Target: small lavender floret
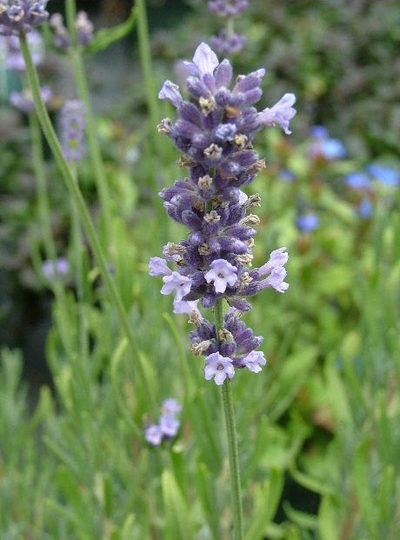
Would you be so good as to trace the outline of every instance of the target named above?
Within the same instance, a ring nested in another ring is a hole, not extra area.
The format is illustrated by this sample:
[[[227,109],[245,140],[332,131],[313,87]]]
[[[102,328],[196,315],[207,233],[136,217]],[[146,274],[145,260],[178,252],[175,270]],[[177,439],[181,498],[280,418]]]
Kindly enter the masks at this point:
[[[255,373],[259,373],[262,369],[261,365],[262,366],[266,365],[266,360],[262,351],[251,351],[243,360],[243,364],[251,371]]]
[[[238,279],[237,272],[237,268],[224,259],[216,259],[210,263],[211,268],[205,275],[205,280],[209,283],[214,283],[215,292],[220,293],[224,293],[228,285],[232,287],[236,283]]]
[[[46,10],[48,0],[0,0],[0,34],[5,35],[18,35],[21,33],[25,34],[29,32],[35,27],[47,20],[49,14]]]
[[[232,379],[235,373],[235,370],[233,366],[232,361],[228,358],[224,357],[217,352],[209,355],[206,359],[206,364],[204,369],[206,381],[207,380],[215,379],[214,380],[217,385],[222,385],[226,379]]]

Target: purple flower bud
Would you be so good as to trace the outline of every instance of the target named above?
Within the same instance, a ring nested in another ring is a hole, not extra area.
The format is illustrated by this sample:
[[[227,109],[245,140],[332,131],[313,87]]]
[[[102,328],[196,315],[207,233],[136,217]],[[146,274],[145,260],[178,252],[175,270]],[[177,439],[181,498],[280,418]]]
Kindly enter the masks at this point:
[[[217,36],[212,36],[210,40],[213,46],[220,54],[227,55],[234,54],[242,50],[245,46],[247,42],[247,37],[236,33],[228,36],[228,35],[225,29],[222,29]]]
[[[172,103],[177,109],[181,103],[182,103],[183,99],[179,91],[179,86],[175,84],[168,80],[165,81],[161,90],[158,95],[159,99],[166,99]]]

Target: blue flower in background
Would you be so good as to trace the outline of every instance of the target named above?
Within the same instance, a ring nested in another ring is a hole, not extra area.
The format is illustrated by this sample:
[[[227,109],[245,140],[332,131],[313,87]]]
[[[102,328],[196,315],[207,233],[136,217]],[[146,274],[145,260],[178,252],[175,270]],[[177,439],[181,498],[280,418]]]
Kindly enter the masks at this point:
[[[368,199],[362,199],[358,207],[358,213],[360,217],[364,219],[368,219],[372,217],[373,206],[372,202]]]
[[[320,222],[319,218],[316,214],[312,213],[307,213],[297,217],[296,222],[297,227],[300,231],[307,232],[311,232],[315,230],[319,227]]]
[[[382,165],[378,163],[371,163],[367,168],[368,173],[374,178],[378,180],[382,185],[389,187],[397,187],[400,181],[400,177],[399,172],[392,168]]]
[[[346,149],[342,142],[338,139],[330,138],[328,131],[324,126],[314,126],[311,131],[311,135],[314,140],[310,150],[312,158],[321,156],[328,160],[342,159],[347,155]]]
[[[371,178],[364,172],[358,171],[348,174],[345,179],[345,180],[348,187],[355,190],[372,190]]]

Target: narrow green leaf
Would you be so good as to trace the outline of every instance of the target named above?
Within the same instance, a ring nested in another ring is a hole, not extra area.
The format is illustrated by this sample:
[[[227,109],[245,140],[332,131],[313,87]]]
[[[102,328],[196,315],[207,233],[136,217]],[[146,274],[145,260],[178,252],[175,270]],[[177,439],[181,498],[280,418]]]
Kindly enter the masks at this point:
[[[335,506],[334,501],[334,497],[328,494],[323,497],[319,507],[318,518],[318,528],[320,540],[339,540],[339,530],[338,523],[339,525],[338,517]]]
[[[134,28],[136,21],[136,12],[133,8],[129,17],[122,23],[112,28],[101,29],[96,32],[93,40],[85,50],[85,51],[93,53],[101,51],[107,48],[114,43],[127,36]]]
[[[254,510],[253,510],[249,528],[246,533],[245,540],[261,540],[265,537],[268,526],[274,518],[282,494],[284,483],[284,477],[283,472],[272,468],[269,479],[265,482],[255,484],[254,489]]]
[[[164,540],[187,540],[195,537],[192,525],[190,521],[190,513],[187,505],[181,493],[174,477],[171,471],[165,470],[162,474],[161,485],[165,511],[165,528],[163,536]]]

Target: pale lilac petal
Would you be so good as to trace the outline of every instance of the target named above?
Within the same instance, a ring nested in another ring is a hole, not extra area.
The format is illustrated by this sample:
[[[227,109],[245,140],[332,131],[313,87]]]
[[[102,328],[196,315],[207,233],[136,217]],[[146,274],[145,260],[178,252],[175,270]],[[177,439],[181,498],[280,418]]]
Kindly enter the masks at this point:
[[[178,314],[185,314],[190,315],[194,310],[197,314],[197,315],[201,316],[201,314],[197,307],[199,300],[192,301],[176,300],[175,298],[173,305],[174,306],[173,313]]]
[[[257,373],[263,369],[260,367],[266,365],[266,360],[264,355],[262,351],[252,351],[242,360],[243,364],[252,372]]]
[[[235,373],[234,367],[230,358],[224,357],[219,353],[213,353],[206,358],[206,365],[204,369],[205,377],[207,381],[213,379],[217,385],[222,385],[227,378],[231,380]]]
[[[203,42],[198,47],[195,52],[193,59],[193,63],[197,66],[199,75],[202,76],[208,73],[212,74],[219,63],[217,56],[213,50],[211,49],[209,45]]]
[[[154,446],[158,446],[161,444],[163,437],[163,433],[161,427],[158,425],[149,425],[145,430],[145,438],[148,442]]]
[[[165,99],[170,101],[177,109],[183,100],[179,90],[179,86],[168,80],[164,82],[163,86],[158,95],[159,99]]]
[[[160,257],[151,257],[149,264],[149,268],[150,270],[149,275],[153,277],[162,277],[168,275],[170,275],[172,272],[168,267],[166,260]]]
[[[259,268],[259,275],[261,276],[265,275],[273,270],[273,268],[284,266],[287,262],[289,257],[286,247],[281,247],[271,252],[269,260],[263,266]]]
[[[163,277],[164,285],[161,290],[161,294],[168,295],[175,292],[175,297],[177,301],[180,301],[185,295],[189,293],[191,287],[192,281],[191,279],[185,276],[183,276],[178,272],[174,271],[169,275]]]
[[[265,126],[273,126],[277,123],[282,127],[286,134],[290,134],[289,125],[290,120],[294,117],[297,111],[291,106],[295,103],[296,99],[295,95],[291,93],[287,93],[271,108],[266,108],[258,115],[259,123]]]
[[[213,282],[216,293],[224,293],[228,285],[231,286],[235,285],[238,279],[237,273],[237,268],[224,259],[215,259],[211,264],[211,268],[205,275],[205,280],[209,283]]]

